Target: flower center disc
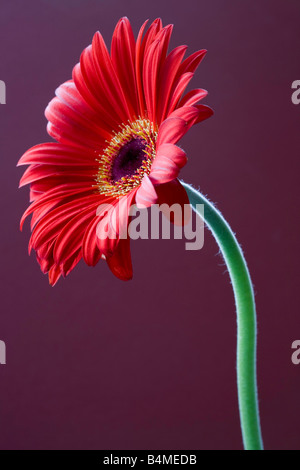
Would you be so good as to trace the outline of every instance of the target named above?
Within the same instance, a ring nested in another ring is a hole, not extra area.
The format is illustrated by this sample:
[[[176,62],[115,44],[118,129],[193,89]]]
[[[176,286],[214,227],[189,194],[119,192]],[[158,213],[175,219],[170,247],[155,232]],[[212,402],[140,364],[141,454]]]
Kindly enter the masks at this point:
[[[139,138],[135,138],[130,141],[123,146],[115,158],[112,165],[111,172],[111,178],[113,182],[117,182],[123,177],[129,177],[135,174],[138,168],[140,168],[143,163],[145,159],[146,155],[144,151],[147,147],[147,143]]]
[[[125,125],[121,125],[121,131],[115,134],[104,151],[97,160],[99,164],[99,171],[96,179],[97,183],[97,188],[100,193],[108,196],[121,197],[141,184],[144,175],[150,173],[152,162],[155,157],[155,152],[157,136],[157,130],[149,120],[145,119],[140,119]]]

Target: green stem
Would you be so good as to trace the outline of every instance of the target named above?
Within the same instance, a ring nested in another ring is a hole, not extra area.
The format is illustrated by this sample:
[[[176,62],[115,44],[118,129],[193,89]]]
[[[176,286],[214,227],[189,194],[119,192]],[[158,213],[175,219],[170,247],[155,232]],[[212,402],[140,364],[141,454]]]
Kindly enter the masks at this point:
[[[225,260],[231,280],[234,293],[237,315],[238,335],[237,342],[237,377],[240,417],[244,446],[245,450],[263,450],[263,445],[260,426],[257,392],[256,365],[256,316],[254,294],[250,276],[244,256],[235,236],[228,224],[220,213],[204,196],[189,185],[181,181],[187,192],[191,205],[196,213],[202,216],[197,210],[197,204],[204,204],[204,220],[207,225],[213,234]]]

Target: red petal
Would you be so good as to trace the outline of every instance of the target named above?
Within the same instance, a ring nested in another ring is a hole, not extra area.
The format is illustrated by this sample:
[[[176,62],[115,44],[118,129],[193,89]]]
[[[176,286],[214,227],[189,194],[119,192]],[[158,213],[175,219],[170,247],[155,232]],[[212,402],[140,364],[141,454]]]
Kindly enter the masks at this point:
[[[95,266],[101,258],[101,254],[97,245],[97,237],[96,232],[97,226],[100,220],[99,215],[91,221],[86,230],[84,235],[82,244],[83,250],[83,258],[87,265],[91,266]]]
[[[159,125],[166,117],[166,112],[169,104],[171,92],[173,88],[176,75],[178,71],[179,66],[186,51],[187,46],[179,46],[170,52],[164,63],[161,71],[160,88],[159,93],[160,99],[158,105],[158,116],[157,121]]]
[[[144,115],[145,108],[146,108],[144,96],[142,76],[143,64],[143,56],[142,39],[145,28],[149,20],[146,20],[140,29],[137,39],[136,44],[136,57],[135,61],[136,71],[137,88],[139,103],[139,114],[142,118],[146,117]]]
[[[178,176],[180,169],[187,163],[187,158],[185,152],[180,148],[172,144],[164,144],[159,147],[156,156],[152,165],[150,176],[151,180],[156,184],[161,183],[166,183],[174,179]]]
[[[181,98],[186,88],[190,81],[193,77],[193,73],[188,72],[188,73],[182,75],[179,80],[177,85],[173,93],[167,110],[167,114],[168,114],[172,113],[177,106],[179,101]]]
[[[97,114],[101,122],[105,122],[108,129],[117,130],[119,122],[128,119],[129,115],[127,111],[127,106],[123,99],[123,95],[114,70],[112,66],[110,57],[108,53],[104,42],[100,33],[95,33],[93,40],[93,45],[88,46],[81,55],[80,59],[80,63],[75,66],[73,70],[73,79],[77,89],[84,100]]]
[[[122,280],[126,281],[132,279],[133,275],[130,248],[130,238],[126,239],[121,239],[116,250],[112,256],[107,257],[107,263],[110,269],[115,276]]]
[[[156,86],[158,70],[160,54],[161,52],[161,45],[159,41],[155,41],[150,47],[145,57],[143,69],[143,79],[145,98],[148,115],[150,121],[155,122],[155,114],[157,94],[157,88]]]
[[[80,248],[79,250],[74,253],[66,260],[61,264],[60,265],[60,270],[63,276],[66,277],[76,266],[82,258],[82,253]]]
[[[146,33],[143,40],[142,41],[140,51],[141,56],[143,59],[143,57],[145,53],[156,38],[159,33],[162,29],[162,22],[160,18],[157,18],[157,19],[153,21]],[[142,59],[141,63],[144,61]]]
[[[178,72],[178,77],[183,74],[189,72],[190,72],[194,73],[201,62],[205,56],[207,52],[205,49],[197,51],[185,59],[181,65]]]
[[[157,151],[161,145],[165,143],[169,143],[174,144],[179,141],[189,128],[186,121],[184,119],[177,117],[169,117],[162,123],[159,129],[156,145]]]
[[[202,89],[194,89],[187,93],[182,99],[179,104],[179,108],[183,106],[192,106],[207,96],[208,92],[206,90]]]
[[[97,201],[97,203],[90,206],[85,210],[81,212],[70,220],[63,228],[60,232],[55,243],[54,252],[54,259],[57,265],[62,263],[82,247],[84,232],[85,234],[86,229],[91,221],[95,217],[97,206],[99,205]]]
[[[108,54],[104,41],[101,41],[101,37],[100,33],[96,33],[93,43],[84,50],[80,58],[80,69],[75,72],[74,79],[76,86],[75,76],[78,81],[78,86],[82,87],[82,80],[95,100],[96,97],[97,108],[104,117],[105,121],[112,127],[120,121],[129,117],[120,98],[123,96],[117,76],[110,59],[107,58]],[[110,104],[114,104],[113,108]]]
[[[195,124],[199,123],[209,118],[210,117],[214,114],[213,110],[209,107],[204,105],[195,105],[198,111],[198,116],[195,122]]]
[[[122,197],[114,202],[108,210],[105,206],[105,203],[98,208],[100,209],[104,215],[97,226],[97,244],[100,252],[106,256],[112,255],[118,245],[120,238],[127,237],[128,222],[129,216],[129,211],[136,194],[136,189],[127,195]],[[98,210],[96,215],[102,215]]]
[[[60,102],[64,105],[63,111],[63,115],[68,116],[68,118],[78,124],[85,129],[85,132],[87,132],[94,136],[102,136],[105,140],[111,136],[111,127],[105,120],[105,113],[100,114],[94,111],[85,101],[77,89],[73,80],[69,80],[56,89],[55,93]],[[112,119],[109,115],[108,120]]]
[[[130,117],[130,110],[127,103],[125,95],[116,70],[115,69],[105,43],[101,34],[98,32],[94,35],[93,42],[93,52],[95,67],[101,80],[101,86],[102,92],[105,96],[109,104],[107,108],[112,114],[116,113],[119,121],[124,122]]]
[[[47,242],[43,245],[37,250],[37,255],[39,259],[47,260],[53,264],[54,264],[53,255],[53,250],[55,242],[55,240],[51,240],[50,242]]]
[[[97,168],[97,163],[95,159],[96,156],[94,151],[89,152],[87,148],[85,153],[82,153],[78,148],[74,148],[54,142],[36,145],[25,152],[18,162],[18,166],[32,164],[39,164],[58,165],[62,166],[66,165],[79,166],[91,166]]]
[[[45,115],[49,122],[47,128],[49,135],[60,142],[60,143],[75,146],[80,146],[84,148],[88,148],[91,150],[105,147],[105,140],[110,140],[112,134],[104,129],[103,129],[97,133],[92,131],[89,125],[89,122],[84,122],[78,118],[73,111],[64,104],[56,97],[49,103],[45,111]]]
[[[184,106],[173,111],[171,115],[162,123],[159,129],[156,147],[158,152],[159,147],[164,143],[170,143],[174,144],[185,135],[185,134],[190,128],[193,125],[201,120],[205,119],[211,115],[212,113],[211,109],[206,106],[202,105],[197,105],[195,106]]]
[[[51,259],[41,259],[38,254],[39,253],[36,253],[36,257],[41,269],[41,270],[43,273],[44,274],[48,273],[51,268],[53,265],[53,260]]]
[[[23,175],[20,181],[19,187],[23,186],[41,179],[53,176],[65,178],[65,182],[68,178],[73,177],[77,177],[82,178],[82,182],[83,181],[90,178],[91,184],[91,189],[95,180],[95,169],[88,167],[89,168],[84,167],[82,168],[69,166],[65,167],[56,166],[48,165],[30,165],[26,170]]]
[[[82,197],[54,209],[41,219],[41,221],[37,224],[32,233],[29,245],[36,249],[40,246],[58,236],[60,232],[69,221],[73,217],[93,203],[98,204],[99,202],[99,195],[92,195],[90,196]]]
[[[120,19],[113,34],[111,48],[111,55],[112,61],[127,100],[127,103],[131,113],[131,117],[135,116],[138,117],[139,113],[137,87],[135,73],[135,41],[131,26],[128,18],[125,17]]]
[[[156,187],[158,195],[158,201],[159,205],[166,204],[169,209],[173,204],[178,204],[181,206],[181,210],[177,211],[174,213],[164,210],[164,207],[161,208],[166,217],[170,219],[175,225],[185,225],[190,219],[191,214],[191,210],[189,200],[186,192],[184,188],[177,179],[172,181],[165,184],[161,184]]]
[[[52,287],[56,284],[61,275],[61,272],[59,267],[55,265],[50,269],[48,276],[49,276],[49,282]]]
[[[21,219],[20,224],[21,231],[26,218],[31,214],[33,214],[31,225],[31,229],[37,223],[39,219],[52,209],[54,207],[59,204],[70,202],[70,198],[74,197],[75,195],[77,199],[79,194],[85,193],[85,195],[91,194],[93,191],[90,187],[89,183],[87,187],[82,183],[71,185],[63,185],[55,187],[48,191],[44,193],[31,204],[24,213]]]
[[[150,207],[151,205],[156,203],[157,201],[157,195],[154,187],[152,183],[147,174],[143,177],[142,183],[138,190],[137,189],[136,198],[136,203],[138,208]]]

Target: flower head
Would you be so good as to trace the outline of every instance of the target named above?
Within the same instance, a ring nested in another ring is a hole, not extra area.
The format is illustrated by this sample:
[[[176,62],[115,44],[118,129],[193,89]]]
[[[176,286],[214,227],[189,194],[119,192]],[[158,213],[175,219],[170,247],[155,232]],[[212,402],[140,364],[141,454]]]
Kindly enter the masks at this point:
[[[32,215],[31,224],[32,233],[29,244],[29,252],[33,248],[43,272],[48,274],[51,285],[55,284],[61,275],[66,276],[82,258],[89,266],[95,266],[101,258],[105,259],[113,273],[121,279],[126,280],[132,277],[131,255],[128,237],[98,237],[97,230],[101,224],[109,223],[111,212],[116,212],[118,220],[127,228],[130,208],[134,203],[139,207],[148,207],[156,203],[188,203],[186,192],[177,179],[181,168],[185,165],[187,160],[185,152],[176,145],[190,127],[212,115],[212,111],[209,107],[197,104],[208,93],[202,89],[195,89],[184,95],[187,86],[206,52],[201,50],[184,59],[187,46],[180,46],[167,53],[173,25],[163,27],[160,19],[155,20],[146,31],[147,21],[143,24],[135,41],[129,20],[123,17],[118,23],[113,34],[110,54],[100,33],[95,34],[91,45],[84,50],[77,65],[73,69],[72,79],[62,84],[56,91],[56,95],[46,108],[45,114],[48,121],[47,131],[56,142],[44,143],[31,148],[20,158],[19,165],[29,165],[20,182],[20,187],[30,183],[30,205],[21,219],[21,228],[27,216]],[[110,211],[97,210],[110,204]]]

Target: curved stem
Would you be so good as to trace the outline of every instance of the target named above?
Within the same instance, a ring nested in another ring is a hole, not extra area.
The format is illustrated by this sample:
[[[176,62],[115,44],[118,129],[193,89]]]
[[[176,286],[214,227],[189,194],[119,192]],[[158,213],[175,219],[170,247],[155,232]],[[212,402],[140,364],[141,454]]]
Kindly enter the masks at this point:
[[[237,377],[240,417],[244,446],[246,450],[263,450],[263,445],[260,426],[257,392],[256,365],[256,316],[254,294],[250,276],[244,256],[235,236],[228,224],[220,213],[204,196],[189,185],[183,182],[181,182],[187,192],[191,205],[196,213],[202,216],[197,210],[197,204],[204,204],[204,220],[216,239],[224,258],[231,280],[234,293],[237,315],[238,334],[237,343]]]

